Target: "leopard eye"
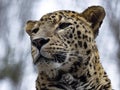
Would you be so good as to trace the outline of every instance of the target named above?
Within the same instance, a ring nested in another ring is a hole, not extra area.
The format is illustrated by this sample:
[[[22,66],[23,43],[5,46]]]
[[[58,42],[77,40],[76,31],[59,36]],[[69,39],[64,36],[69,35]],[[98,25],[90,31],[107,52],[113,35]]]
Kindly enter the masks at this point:
[[[63,29],[73,24],[69,23],[60,23],[60,26],[59,24],[58,28]]]
[[[37,33],[39,29],[40,28],[36,28],[32,30],[32,33]]]

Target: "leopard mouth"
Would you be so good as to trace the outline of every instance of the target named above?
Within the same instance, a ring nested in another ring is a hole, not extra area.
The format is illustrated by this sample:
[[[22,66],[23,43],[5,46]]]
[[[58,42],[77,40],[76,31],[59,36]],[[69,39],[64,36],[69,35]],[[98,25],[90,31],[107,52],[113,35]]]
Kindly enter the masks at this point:
[[[39,62],[46,61],[46,62],[50,61],[50,59],[46,57],[42,56],[44,55],[39,54],[38,57],[37,56],[34,62],[35,65],[39,63]]]
[[[39,53],[38,58],[37,56],[34,63],[35,65],[38,64],[40,62],[54,62],[61,63],[65,61],[66,57],[66,55],[60,54],[55,54],[51,55],[54,57],[52,58],[48,58],[40,54]]]

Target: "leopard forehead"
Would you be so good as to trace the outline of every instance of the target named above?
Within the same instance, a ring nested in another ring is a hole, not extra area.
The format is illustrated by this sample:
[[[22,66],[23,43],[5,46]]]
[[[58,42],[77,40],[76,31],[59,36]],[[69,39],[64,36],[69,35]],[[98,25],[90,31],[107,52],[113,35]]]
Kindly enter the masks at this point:
[[[74,11],[66,10],[59,10],[61,11],[57,11],[50,13],[49,13],[43,16],[40,20],[40,21],[43,25],[46,21],[51,21],[51,23],[55,24],[60,22],[61,21],[62,23],[63,19],[65,23],[65,20],[70,20],[71,22],[76,21],[83,21],[85,24],[90,25],[90,23],[85,20],[82,16],[82,14]]]

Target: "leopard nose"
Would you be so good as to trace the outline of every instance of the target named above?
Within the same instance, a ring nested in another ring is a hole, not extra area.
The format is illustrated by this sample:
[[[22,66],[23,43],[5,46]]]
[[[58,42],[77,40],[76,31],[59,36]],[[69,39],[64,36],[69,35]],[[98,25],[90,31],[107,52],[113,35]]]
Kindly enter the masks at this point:
[[[38,39],[36,39],[32,41],[32,44],[40,50],[42,46],[49,42],[50,39],[40,38]]]

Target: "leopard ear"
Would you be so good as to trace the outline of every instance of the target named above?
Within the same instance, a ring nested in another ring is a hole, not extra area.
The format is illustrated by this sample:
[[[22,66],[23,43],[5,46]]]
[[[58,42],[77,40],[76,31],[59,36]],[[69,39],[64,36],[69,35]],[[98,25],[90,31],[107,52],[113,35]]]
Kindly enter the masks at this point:
[[[27,21],[27,22],[25,26],[25,29],[27,33],[31,36],[31,31],[34,26],[37,22],[38,21],[34,21],[31,20]]]
[[[95,37],[98,35],[99,29],[105,16],[105,11],[103,7],[99,6],[90,6],[92,7],[88,7],[82,14],[82,15],[87,21],[91,23],[91,27],[93,31]]]

